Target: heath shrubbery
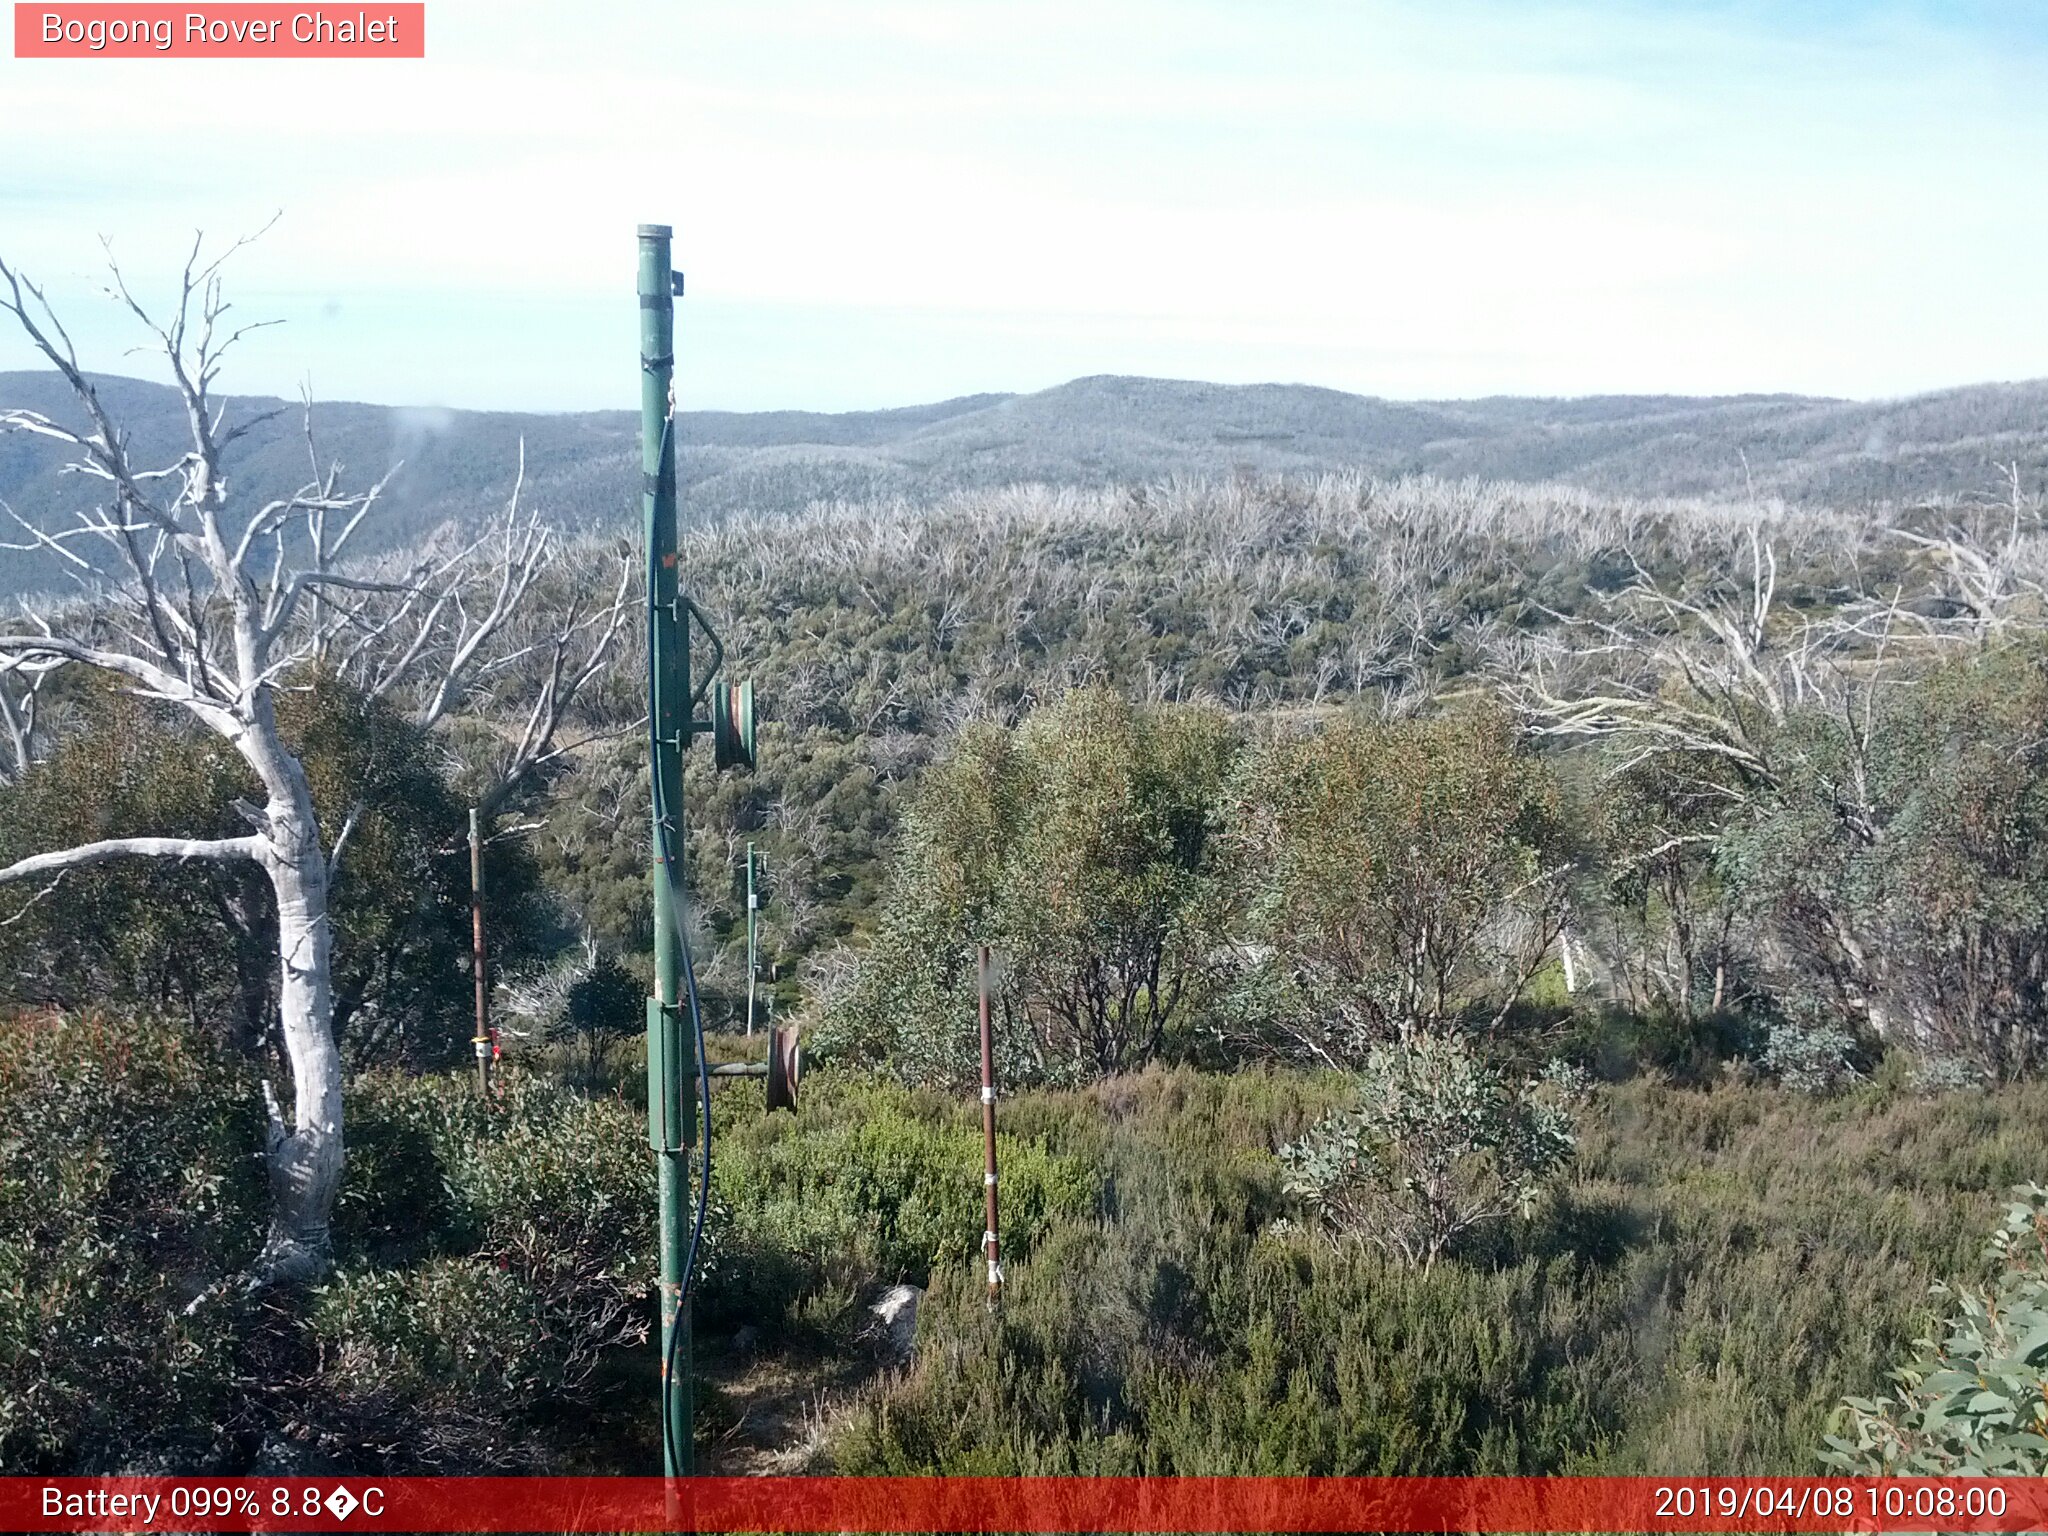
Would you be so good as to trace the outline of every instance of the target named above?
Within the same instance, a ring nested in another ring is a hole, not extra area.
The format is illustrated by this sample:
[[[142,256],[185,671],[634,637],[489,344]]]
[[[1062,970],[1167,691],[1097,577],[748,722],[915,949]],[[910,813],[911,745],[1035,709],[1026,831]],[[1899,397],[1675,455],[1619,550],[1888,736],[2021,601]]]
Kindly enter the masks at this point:
[[[655,1188],[642,1117],[616,1101],[585,1099],[554,1082],[507,1071],[487,1100],[465,1074],[422,1078],[383,1073],[359,1079],[347,1185],[339,1207],[339,1234],[354,1252],[314,1297],[308,1321],[319,1351],[332,1440],[357,1446],[386,1440],[393,1464],[458,1467],[545,1466],[545,1442],[512,1433],[542,1413],[589,1401],[608,1355],[646,1340],[653,1312]]]
[[[853,1305],[881,1283],[927,1283],[935,1269],[967,1262],[980,1250],[984,1227],[983,1152],[979,1104],[871,1079],[822,1080],[806,1085],[804,1107],[797,1116],[765,1114],[755,1092],[721,1096],[713,1185],[726,1222],[705,1297],[708,1321],[774,1326],[808,1317],[822,1325],[845,1321]],[[1084,1135],[1055,1140],[1020,1128],[998,1136],[1004,1252],[1028,1253],[1055,1222],[1084,1218],[1096,1208],[1101,1172]]]
[[[237,1276],[260,1246],[263,1220],[262,1109],[254,1081],[203,1039],[168,1021],[25,1013],[0,1021],[0,1466],[72,1472],[146,1467],[237,1470],[268,1443],[320,1466],[489,1466],[546,1460],[546,1441],[513,1432],[556,1407],[585,1400],[607,1352],[646,1337],[654,1247],[652,1174],[640,1117],[615,1103],[589,1102],[548,1083],[508,1078],[502,1098],[480,1101],[469,1078],[371,1075],[355,1085],[346,1196],[337,1213],[338,1271],[311,1295],[242,1296]]]
[[[2041,1476],[2048,1473],[2048,1188],[2020,1185],[1989,1245],[1993,1274],[1988,1282],[1936,1283],[1930,1292],[1947,1307],[1938,1335],[1919,1339],[1911,1362],[1891,1373],[1894,1389],[1883,1398],[1848,1397],[1839,1412],[1823,1460],[1844,1471],[1873,1476]]]
[[[173,1025],[89,1016],[25,1013],[0,1017],[0,1466],[11,1472],[101,1472],[206,1464],[226,1450],[238,1413],[234,1332],[219,1308],[185,1306],[253,1255],[260,1238],[262,1175],[256,1154],[262,1113],[253,1084],[230,1062]]]
[[[1970,1271],[1990,1206],[1983,1191],[2013,1185],[2035,1166],[2048,1089],[2036,1084],[1925,1097],[1872,1084],[1821,1099],[1734,1077],[1697,1090],[1640,1078],[1599,1088],[1576,1115],[1576,1151],[1531,1219],[1479,1227],[1434,1267],[1407,1264],[1368,1241],[1330,1241],[1306,1222],[1280,1153],[1333,1113],[1356,1114],[1359,1089],[1343,1074],[1243,1071],[1225,1077],[1175,1070],[1115,1079],[1082,1093],[1029,1095],[1005,1103],[1005,1118],[1059,1145],[1084,1123],[1098,1136],[1104,1195],[1092,1215],[1057,1220],[1009,1270],[1002,1312],[991,1318],[971,1263],[941,1265],[921,1313],[919,1355],[905,1374],[874,1387],[826,1449],[845,1473],[1808,1474],[1832,1412],[1846,1394],[1871,1391],[1929,1329],[1929,1282]]]
[[[1584,1091],[1574,1071],[1560,1063],[1538,1078],[1519,1081],[1490,1066],[1460,1037],[1422,1036],[1371,1050],[1355,1081],[1355,1100],[1282,1149],[1287,1191],[1305,1199],[1337,1232],[1362,1238],[1406,1263],[1429,1268],[1470,1231],[1517,1215],[1528,1217],[1571,1161],[1575,1148],[1574,1113]]]

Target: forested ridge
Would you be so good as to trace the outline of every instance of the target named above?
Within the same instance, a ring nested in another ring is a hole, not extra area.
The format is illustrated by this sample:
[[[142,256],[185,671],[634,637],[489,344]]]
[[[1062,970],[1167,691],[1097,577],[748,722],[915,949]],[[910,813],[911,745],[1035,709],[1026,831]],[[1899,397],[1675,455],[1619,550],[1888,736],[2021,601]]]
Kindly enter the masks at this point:
[[[987,394],[895,409],[837,413],[682,410],[678,437],[685,508],[703,520],[798,512],[820,502],[928,498],[1026,483],[1096,489],[1173,477],[1355,472],[1569,484],[1612,494],[1768,499],[1853,510],[1993,491],[2007,463],[2039,480],[2044,387],[2039,381],[1976,385],[1892,400],[1850,401],[1784,394],[1395,401],[1296,384],[1225,385],[1101,375],[1026,394]],[[510,413],[315,401],[310,414],[323,454],[371,481],[402,462],[364,547],[401,548],[449,521],[468,527],[509,494],[523,443],[528,484],[563,526],[621,531],[631,524],[638,423],[630,412]],[[238,445],[237,470],[260,501],[298,486],[307,467],[300,402],[237,396],[221,401],[229,427],[249,426]],[[0,436],[0,498],[36,519],[62,514],[84,489],[30,442]],[[174,391],[139,379],[93,376],[145,457],[181,444],[185,418]],[[76,423],[67,389],[51,373],[0,373],[0,402]],[[38,558],[0,549],[0,593],[62,582]]]

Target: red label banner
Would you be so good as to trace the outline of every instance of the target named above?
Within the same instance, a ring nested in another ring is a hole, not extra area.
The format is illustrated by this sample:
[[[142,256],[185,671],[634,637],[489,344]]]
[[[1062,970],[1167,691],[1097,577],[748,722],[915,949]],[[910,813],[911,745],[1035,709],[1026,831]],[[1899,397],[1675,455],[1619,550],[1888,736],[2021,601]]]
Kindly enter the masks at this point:
[[[14,51],[16,57],[113,58],[237,57],[423,58],[425,53],[425,3],[373,3],[367,6],[224,3],[191,5],[100,3],[27,3],[14,4]]]
[[[10,1531],[759,1532],[1653,1532],[2038,1531],[2048,1525],[2048,1479],[1599,1478],[691,1478],[347,1478],[0,1478],[0,1527]]]

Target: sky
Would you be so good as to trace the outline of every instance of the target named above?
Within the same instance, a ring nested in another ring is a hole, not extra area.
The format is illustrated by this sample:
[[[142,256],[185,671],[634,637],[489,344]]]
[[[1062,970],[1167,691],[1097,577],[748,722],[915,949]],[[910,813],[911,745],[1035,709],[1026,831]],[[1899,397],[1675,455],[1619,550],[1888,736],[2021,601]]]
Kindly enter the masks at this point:
[[[164,294],[197,228],[219,241],[279,221],[228,268],[237,317],[285,322],[246,339],[222,381],[229,390],[458,408],[625,409],[636,403],[634,227],[670,222],[688,291],[678,310],[678,394],[696,408],[851,410],[1042,387],[1096,372],[1315,384],[1392,398],[1791,391],[1869,398],[2048,373],[2048,10],[2036,0],[1753,3],[1473,0],[429,0],[425,60],[0,60],[0,255],[46,285],[92,368],[151,375],[135,329],[103,295],[103,236],[141,296]],[[33,363],[17,336],[0,332],[0,371]]]

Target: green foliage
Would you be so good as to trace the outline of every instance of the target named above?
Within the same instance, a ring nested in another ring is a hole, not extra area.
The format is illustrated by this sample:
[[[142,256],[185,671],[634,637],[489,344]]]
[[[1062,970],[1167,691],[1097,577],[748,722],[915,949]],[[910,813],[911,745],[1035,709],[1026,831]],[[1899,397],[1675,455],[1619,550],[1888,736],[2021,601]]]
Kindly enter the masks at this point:
[[[565,1000],[563,1022],[570,1031],[589,1039],[630,1033],[644,1018],[644,990],[613,953],[601,950],[568,990]]]
[[[257,1244],[262,1190],[257,1160],[261,1114],[252,1084],[205,1043],[171,1022],[0,1012],[0,1465],[15,1473],[185,1469],[221,1455],[241,1406],[235,1337],[217,1307],[187,1315],[185,1303],[225,1277]]]
[[[268,970],[276,969],[275,945],[263,956],[249,905],[263,900],[252,872],[139,858],[70,873],[0,933],[0,1000],[23,1005],[81,1008],[103,1003],[166,1012],[251,1042],[259,1036]],[[178,731],[163,712],[113,687],[95,684],[77,705],[82,717],[42,762],[13,785],[0,785],[0,864],[84,842],[133,835],[233,836],[244,832],[230,805],[247,788],[239,761],[223,744]],[[6,895],[10,916],[35,889],[11,886]]]
[[[619,1101],[585,1099],[552,1082],[508,1068],[498,1075],[491,1098],[481,1097],[467,1073],[416,1077],[386,1071],[356,1079],[351,1158],[338,1208],[384,1223],[347,1229],[363,1241],[427,1230],[446,1246],[502,1257],[517,1250],[551,1248],[584,1254],[595,1268],[617,1271],[623,1285],[644,1274],[653,1243],[654,1176],[641,1115]]]
[[[1845,1031],[1825,1026],[1802,1027],[1776,1022],[1768,1028],[1765,1046],[1758,1059],[1758,1067],[1788,1087],[1811,1095],[1837,1092],[1861,1076],[1853,1060],[1857,1042]]]
[[[1494,1028],[1522,996],[1560,930],[1570,854],[1558,816],[1559,789],[1545,765],[1518,752],[1510,722],[1496,711],[1475,711],[1387,724],[1348,716],[1310,737],[1278,740],[1251,758],[1234,797],[1231,834],[1236,861],[1251,889],[1246,928],[1266,962],[1247,977],[1240,1006],[1250,1033],[1330,1063],[1355,1063],[1377,1042],[1459,1025]]]
[[[926,776],[913,809],[880,932],[865,958],[859,980],[820,1036],[843,1059],[887,1064],[919,1081],[959,1085],[976,1073],[974,947],[990,943],[1001,955],[998,1032],[1003,1080],[1072,1080],[1130,1069],[1160,1055],[1201,1005],[1221,906],[1209,856],[1212,822],[1235,743],[1227,725],[1214,711],[1174,706],[1140,709],[1103,690],[1078,690],[1011,733],[987,724],[963,733],[950,757]]]
[[[344,1047],[357,1062],[399,1058],[419,1063],[447,1062],[465,1050],[470,928],[465,809],[444,783],[430,739],[388,709],[327,677],[278,697],[279,726],[302,760],[329,841],[356,812],[333,892],[335,1023]],[[255,865],[135,859],[71,873],[0,935],[0,1000],[70,1008],[99,1004],[176,1012],[193,1026],[248,1050],[275,1048],[273,1020],[279,966],[273,893]],[[81,701],[82,718],[40,765],[0,792],[0,862],[102,838],[140,835],[218,837],[246,832],[234,802],[255,792],[252,779],[229,747],[179,718],[111,686],[95,686]],[[515,965],[541,941],[548,922],[532,859],[518,843],[494,843],[486,859],[494,960]]]
[[[321,1288],[310,1311],[310,1330],[322,1348],[321,1388],[330,1437],[369,1441],[410,1468],[472,1472],[516,1466],[520,1458],[513,1426],[538,1400],[557,1389],[548,1323],[531,1290],[503,1268],[463,1256],[431,1258],[404,1270],[345,1271]]]
[[[1992,1075],[2014,1077],[2048,1061],[2048,687],[2048,660],[2032,648],[2008,648],[1937,668],[1923,680],[1882,693],[1868,723],[1808,710],[1789,713],[1772,746],[1777,784],[1723,847],[1722,866],[1783,955],[1775,989],[1795,1013],[1829,1012],[1845,1023],[1930,1054],[1959,1058]]]
[[[1702,1093],[1640,1080],[1601,1089],[1582,1114],[1576,1170],[1532,1221],[1480,1230],[1430,1271],[1277,1225],[1293,1208],[1280,1151],[1357,1098],[1349,1078],[1248,1070],[1221,1077],[1181,1070],[1112,1078],[1084,1092],[1020,1093],[1002,1105],[1007,1304],[991,1322],[973,1264],[981,1220],[976,1106],[886,1084],[818,1075],[800,1117],[768,1116],[747,1091],[721,1092],[713,1253],[700,1322],[842,1333],[880,1281],[930,1279],[916,1362],[872,1391],[831,1448],[841,1471],[1792,1472],[1809,1463],[1832,1405],[1873,1387],[1924,1331],[1928,1282],[1964,1270],[1989,1215],[1983,1196],[2035,1163],[2048,1090],[2038,1083],[1926,1098],[1869,1085],[1821,1101],[1734,1080]],[[595,1101],[509,1071],[502,1100],[480,1100],[467,1078],[371,1074],[352,1095],[349,1194],[336,1218],[342,1268],[301,1323],[185,1299],[248,1254],[260,1225],[256,1113],[244,1080],[201,1048],[75,1021],[10,1020],[0,1042],[0,1417],[8,1466],[53,1470],[147,1466],[242,1468],[287,1423],[334,1468],[559,1468],[610,1398],[618,1349],[644,1350],[654,1202],[638,1104]],[[620,1441],[600,1465],[651,1457],[652,1445]],[[258,1369],[274,1390],[253,1397],[231,1383]]]
[[[690,556],[769,709],[756,774],[689,773],[703,981],[714,1012],[736,1004],[739,850],[754,837],[770,858],[767,953],[787,966],[873,935],[851,988],[812,968],[837,1060],[808,1084],[800,1118],[764,1117],[750,1092],[724,1093],[702,1321],[841,1328],[880,1280],[931,1279],[920,1362],[874,1394],[837,1450],[849,1470],[1794,1471],[1808,1463],[1827,1408],[1908,1353],[1927,1282],[1961,1269],[1988,1190],[2038,1170],[2039,1086],[1909,1099],[1904,1069],[1817,1100],[1745,1079],[1690,1092],[1642,1079],[1603,1090],[1583,1118],[1578,1164],[1531,1221],[1477,1223],[1432,1267],[1289,1228],[1288,1146],[1341,1202],[1369,1190],[1379,1231],[1430,1181],[1511,1205],[1501,1145],[1540,1142],[1522,1084],[1375,1073],[1370,1133],[1357,1082],[1251,1069],[1223,1078],[1129,1068],[1227,1044],[1359,1064],[1387,1040],[1459,1026],[1531,1055],[1523,1021],[1568,1009],[1587,1059],[1702,1082],[1787,1018],[1911,1044],[1977,1079],[2028,1073],[2043,1055],[2041,764],[2048,698],[2038,657],[1997,647],[1876,698],[1869,718],[1803,709],[1749,721],[1767,760],[1737,800],[1713,765],[1596,778],[1592,753],[1529,757],[1485,710],[1371,721],[1498,654],[1497,638],[1588,614],[1634,567],[1710,577],[1729,514],[1488,488],[1338,479],[1065,497],[1032,492],[700,531]],[[645,1335],[653,1207],[640,1110],[509,1074],[501,1103],[479,1103],[466,1081],[372,1073],[351,1096],[339,1275],[278,1337],[183,1295],[250,1247],[258,1210],[247,1087],[197,1042],[221,1083],[63,1061],[51,1121],[1,1119],[0,1251],[0,1459],[63,1468],[88,1455],[241,1458],[286,1419],[365,1465],[544,1467],[603,1398],[605,1362]],[[341,1019],[356,1057],[443,1060],[469,1033],[463,807],[430,745],[392,718],[325,686],[280,698],[328,827],[364,804],[335,895]],[[145,1002],[200,1039],[261,1040],[276,966],[263,885],[206,868],[137,864],[78,872],[0,933],[8,996]],[[49,763],[0,795],[0,858],[120,832],[235,833],[240,765],[124,696],[78,693]],[[593,1024],[640,1012],[625,972],[648,943],[643,750],[626,740],[593,746],[550,792],[535,858],[585,928],[626,958],[563,1013]],[[1002,1080],[1098,1083],[1003,1100],[1008,1309],[989,1321],[971,1265],[982,1222],[973,1108],[855,1077],[860,1064],[953,1087],[973,1077],[972,945],[1000,946]],[[1898,574],[1907,556],[1885,527],[1793,512],[1777,520],[1805,602]],[[520,843],[492,846],[493,950],[513,962],[544,939]],[[1598,1010],[1563,994],[1551,965],[1570,860],[1588,873],[1569,893]],[[219,1202],[185,1198],[169,1164],[225,1171]],[[224,1397],[230,1370],[274,1384],[263,1405]],[[144,1268],[157,1241],[192,1245],[189,1264]],[[143,1147],[135,1189],[123,1184],[120,1136]],[[1766,1056],[1800,1083],[1789,1036]]]
[[[1748,1000],[1746,985],[1751,979],[1736,929],[1739,907],[1736,891],[1717,859],[1717,848],[1739,802],[1740,775],[1718,761],[1687,759],[1679,773],[1658,760],[1631,763],[1619,753],[1599,752],[1564,760],[1560,768],[1584,781],[1573,805],[1584,819],[1583,837],[1599,851],[1599,887],[1575,914],[1613,961],[1611,988],[1615,1002],[1641,1018],[1663,1018],[1687,1027]]]
[[[417,1065],[446,1065],[466,1055],[471,1034],[471,921],[466,804],[444,777],[443,753],[435,740],[382,703],[370,701],[335,679],[319,678],[304,690],[279,696],[280,729],[302,758],[328,846],[359,806],[331,891],[336,1031],[353,1064],[397,1060]],[[530,849],[518,839],[492,839],[482,857],[491,964],[517,967],[551,936],[551,916]]]
[[[1546,490],[1336,474],[1318,479],[1183,481],[1087,495],[1028,488],[950,498],[936,505],[822,507],[803,517],[702,525],[685,557],[707,580],[699,594],[757,686],[764,712],[759,766],[753,774],[714,776],[693,753],[687,790],[697,841],[692,872],[708,929],[704,968],[731,977],[743,919],[734,880],[745,840],[755,838],[771,863],[767,953],[790,974],[877,927],[900,817],[927,764],[945,753],[963,721],[1010,724],[1084,680],[1142,700],[1212,700],[1237,715],[1279,710],[1293,717],[1417,698],[1486,667],[1493,633],[1554,628],[1558,615],[1584,616],[1640,561],[1658,574],[1695,569],[1711,558],[1730,518],[1725,508],[1648,507]],[[645,787],[633,742],[595,749],[553,796],[541,848],[550,876],[599,940],[635,954],[647,946]],[[1887,579],[1899,566],[1897,543],[1821,513],[1793,512],[1779,522],[1815,584]],[[711,986],[720,1007],[733,1000],[730,979]]]
[[[1989,1255],[1997,1273],[1988,1285],[1934,1283],[1931,1293],[1950,1303],[1944,1337],[1917,1339],[1914,1359],[1891,1374],[1896,1387],[1884,1398],[1847,1397],[1838,1413],[1822,1459],[1834,1468],[1864,1476],[2048,1476],[2048,1189],[2029,1183],[2014,1188],[2015,1199],[1992,1238]]]
[[[1464,1040],[1418,1035],[1405,1042],[1373,1048],[1354,1082],[1354,1104],[1327,1117],[1280,1152],[1287,1171],[1284,1190],[1307,1199],[1339,1231],[1358,1236],[1411,1264],[1429,1268],[1471,1229],[1515,1215],[1527,1217],[1572,1158],[1574,1108],[1581,1091],[1567,1068],[1555,1068],[1540,1080],[1513,1082],[1478,1058]]]
[[[795,1320],[800,1307],[835,1322],[878,1283],[927,1283],[935,1267],[968,1262],[980,1249],[984,1227],[982,1135],[977,1107],[877,1080],[820,1077],[807,1085],[799,1116],[768,1115],[751,1096],[726,1095],[714,1163],[715,1191],[729,1222],[721,1236],[721,1266],[708,1283],[704,1306],[708,1319],[776,1328]],[[1087,1145],[1055,1147],[1041,1137],[1007,1131],[997,1137],[1005,1253],[1028,1254],[1053,1223],[1087,1217],[1100,1195],[1100,1176]]]
[[[325,1434],[361,1453],[378,1444],[383,1465],[454,1469],[543,1465],[547,1446],[531,1432],[538,1419],[595,1401],[609,1356],[648,1337],[655,1248],[655,1178],[640,1116],[617,1102],[585,1099],[553,1083],[508,1069],[487,1101],[464,1074],[416,1077],[383,1072],[358,1079],[352,1101],[352,1150],[335,1222],[342,1269],[317,1295],[307,1322],[323,1366],[313,1385]]]
[[[1081,1094],[1032,1094],[1005,1105],[1005,1116],[1061,1139],[1092,1126],[1108,1194],[1093,1217],[1054,1222],[1028,1257],[1010,1265],[1001,1316],[990,1319],[971,1263],[940,1265],[920,1314],[919,1354],[905,1375],[875,1386],[827,1451],[841,1473],[1796,1474],[1811,1466],[1828,1414],[1844,1394],[1868,1390],[1921,1330],[1927,1282],[1968,1262],[1988,1213],[1984,1195],[2037,1161],[2042,1085],[1928,1099],[1863,1090],[1823,1101],[1732,1080],[1703,1093],[1639,1080],[1599,1089],[1583,1113],[1575,1171],[1533,1222],[1495,1228],[1489,1240],[1425,1272],[1370,1247],[1273,1226],[1290,1208],[1278,1151],[1351,1095],[1345,1079],[1252,1071],[1218,1077],[1179,1071],[1112,1080]]]

